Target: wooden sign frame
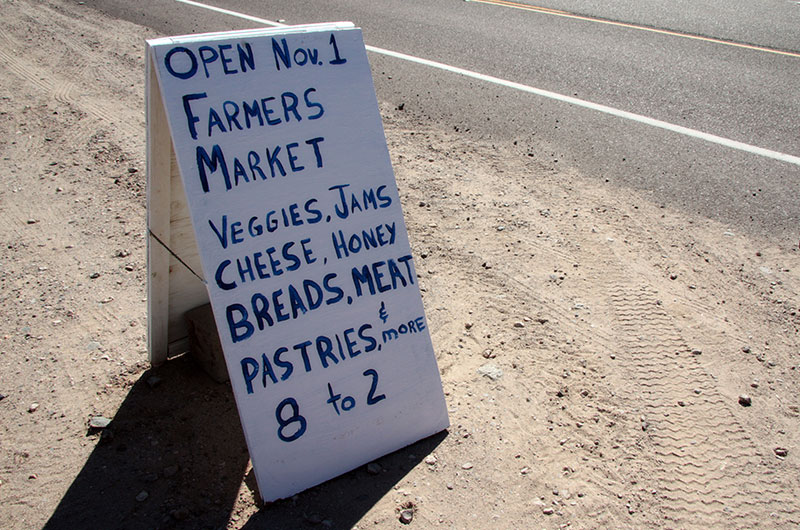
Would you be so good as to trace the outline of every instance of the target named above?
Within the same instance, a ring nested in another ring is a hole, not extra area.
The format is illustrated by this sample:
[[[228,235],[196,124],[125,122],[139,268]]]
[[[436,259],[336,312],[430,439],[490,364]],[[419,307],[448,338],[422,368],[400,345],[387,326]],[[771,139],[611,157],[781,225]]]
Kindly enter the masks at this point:
[[[146,62],[146,69],[147,163],[147,279],[148,351],[151,364],[157,367],[171,357],[187,352],[189,348],[189,331],[184,319],[186,312],[209,301],[193,229],[160,90],[155,71],[148,56]]]

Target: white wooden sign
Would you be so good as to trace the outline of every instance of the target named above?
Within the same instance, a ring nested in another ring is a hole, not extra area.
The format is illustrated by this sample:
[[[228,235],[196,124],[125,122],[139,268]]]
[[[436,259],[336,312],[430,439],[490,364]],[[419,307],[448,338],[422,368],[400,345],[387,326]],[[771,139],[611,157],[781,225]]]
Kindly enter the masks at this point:
[[[156,73],[158,87],[149,87],[150,107],[162,103],[151,99],[155,88],[160,92],[183,185],[205,279],[241,419],[262,497],[268,501],[287,497],[448,427],[446,407],[360,29],[348,22],[156,39],[148,42],[150,69]]]

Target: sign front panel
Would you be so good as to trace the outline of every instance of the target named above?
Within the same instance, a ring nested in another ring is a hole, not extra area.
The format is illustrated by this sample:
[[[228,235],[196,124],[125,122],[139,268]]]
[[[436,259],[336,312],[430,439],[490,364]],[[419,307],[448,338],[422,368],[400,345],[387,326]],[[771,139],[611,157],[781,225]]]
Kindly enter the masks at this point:
[[[446,408],[361,33],[350,24],[344,23],[159,39],[148,42],[157,73],[215,317],[243,427],[264,500],[284,498],[448,427]]]

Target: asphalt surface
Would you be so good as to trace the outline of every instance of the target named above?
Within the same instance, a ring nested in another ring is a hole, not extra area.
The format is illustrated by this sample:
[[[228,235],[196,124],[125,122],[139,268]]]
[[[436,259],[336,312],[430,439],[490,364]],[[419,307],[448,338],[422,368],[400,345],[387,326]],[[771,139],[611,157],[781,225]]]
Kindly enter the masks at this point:
[[[215,0],[212,5],[288,24],[350,20],[363,28],[366,44],[436,61],[593,102],[790,155],[800,156],[800,55],[787,55],[517,8],[456,0],[410,0],[387,2],[352,0],[279,2],[275,1]],[[575,170],[606,185],[631,187],[649,192],[653,200],[723,222],[732,230],[764,236],[796,248],[800,232],[800,167],[583,108],[371,52],[370,56],[378,97],[447,129],[500,145],[512,145],[545,166]],[[564,0],[549,0],[531,5],[570,11],[578,8],[581,15],[781,50],[800,54],[800,5],[796,2],[670,2],[583,2],[578,6]],[[255,27],[255,23],[169,0],[88,0],[86,5],[170,35]]]
[[[797,51],[800,47],[800,2],[793,0],[764,0],[750,1],[706,0],[699,2],[692,0],[673,0],[666,2],[631,0],[616,0],[612,2],[597,0],[584,0],[578,3],[565,0],[544,0],[524,3],[606,19],[633,23],[656,28],[666,29],[790,51]]]

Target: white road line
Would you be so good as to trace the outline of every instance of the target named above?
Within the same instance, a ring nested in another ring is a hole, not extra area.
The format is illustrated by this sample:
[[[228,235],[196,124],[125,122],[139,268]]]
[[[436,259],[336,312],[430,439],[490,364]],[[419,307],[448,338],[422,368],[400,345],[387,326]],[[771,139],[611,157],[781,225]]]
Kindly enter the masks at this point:
[[[193,6],[243,19],[274,27],[282,27],[287,25],[285,24],[265,19],[217,7],[190,0],[175,0],[175,1]]]
[[[415,63],[529,93],[629,120],[720,145],[745,152],[800,166],[800,157],[756,146],[637,114],[607,106],[541,89],[515,82],[434,61],[368,45],[366,49],[371,52]],[[285,24],[205,4],[191,0],[174,0],[181,3],[262,24],[275,27],[281,27]]]

